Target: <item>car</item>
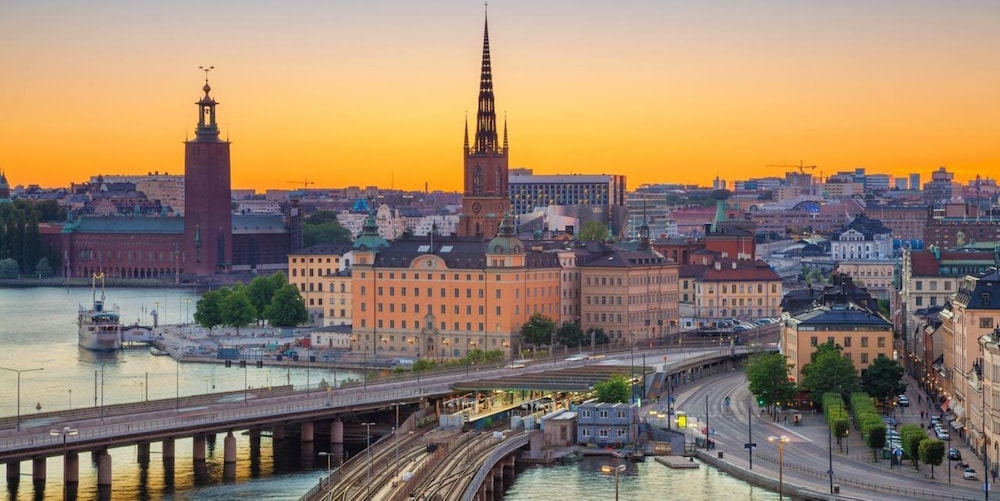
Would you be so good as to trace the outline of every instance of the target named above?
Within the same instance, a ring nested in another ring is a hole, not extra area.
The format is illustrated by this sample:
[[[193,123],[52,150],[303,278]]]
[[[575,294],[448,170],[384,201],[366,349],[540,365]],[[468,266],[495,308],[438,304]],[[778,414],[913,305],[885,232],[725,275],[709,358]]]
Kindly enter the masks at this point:
[[[963,474],[963,479],[967,479],[976,480],[977,476],[976,470],[970,467],[968,467],[964,469]]]
[[[940,425],[941,421],[941,418],[937,416],[934,416],[930,418],[930,423],[933,425]]]
[[[590,356],[589,354],[579,354],[568,357],[564,360],[569,361],[580,361],[587,360],[591,357]]]
[[[898,405],[902,407],[908,407],[909,405],[909,401],[907,396],[905,395],[899,395],[897,399]]]
[[[898,424],[897,420],[891,417],[883,417],[882,419],[885,424],[890,427],[895,428]]]
[[[948,432],[942,431],[937,433],[937,438],[940,440],[947,441],[945,440],[950,440],[950,435]]]
[[[733,332],[745,332],[750,330],[751,329],[743,325],[738,325],[732,328]]]
[[[955,448],[950,448],[947,455],[949,460],[955,460],[959,461],[963,458],[959,450]]]

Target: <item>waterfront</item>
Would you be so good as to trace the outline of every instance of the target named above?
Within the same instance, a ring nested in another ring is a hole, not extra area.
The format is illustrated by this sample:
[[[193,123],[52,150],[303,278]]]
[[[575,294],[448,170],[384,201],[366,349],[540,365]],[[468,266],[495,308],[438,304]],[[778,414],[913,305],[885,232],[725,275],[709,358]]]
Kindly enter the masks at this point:
[[[40,288],[0,290],[0,367],[20,369],[45,368],[21,375],[21,410],[24,426],[49,426],[32,418],[39,403],[44,411],[100,405],[138,401],[145,398],[158,399],[216,391],[242,390],[245,376],[249,385],[257,387],[288,382],[297,386],[334,378],[330,370],[297,368],[228,368],[214,364],[176,364],[170,357],[154,357],[146,349],[131,349],[115,354],[96,354],[77,348],[75,319],[78,305],[90,302],[90,289]],[[206,476],[193,474],[190,439],[177,440],[176,470],[167,473],[159,459],[160,443],[151,444],[152,460],[146,469],[138,465],[136,447],[111,449],[113,476],[111,499],[277,499],[296,500],[314,484],[327,465],[317,453],[326,450],[319,444],[312,448],[289,440],[275,451],[269,438],[263,436],[259,459],[251,459],[248,436],[237,434],[237,483],[223,483],[221,450],[209,445]],[[632,466],[621,478],[621,499],[659,499],[669,492],[672,499],[714,499],[724,497],[753,500],[777,499],[776,494],[749,485],[705,466],[697,470],[672,470],[650,461]],[[517,478],[505,499],[518,500],[565,499],[611,499],[614,492],[614,478],[600,473],[600,464],[588,460],[576,465],[529,469]],[[195,292],[178,289],[124,289],[108,289],[108,302],[119,305],[124,323],[152,324],[151,310],[159,304],[161,323],[180,324],[194,312]],[[11,499],[55,499],[60,498],[62,458],[54,456],[47,461],[48,479],[44,491],[36,492],[30,479],[30,466],[22,466],[22,479],[15,495],[7,485],[4,489]],[[95,468],[88,455],[81,457],[79,499],[97,499]],[[8,390],[0,393],[0,415],[14,416],[16,407],[15,374],[1,371],[0,382]]]

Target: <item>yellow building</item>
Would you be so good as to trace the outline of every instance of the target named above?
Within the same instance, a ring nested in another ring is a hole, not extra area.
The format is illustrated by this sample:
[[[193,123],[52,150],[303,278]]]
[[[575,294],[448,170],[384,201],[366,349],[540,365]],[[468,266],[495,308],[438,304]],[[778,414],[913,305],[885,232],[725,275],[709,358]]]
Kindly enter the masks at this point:
[[[350,271],[352,246],[343,244],[319,244],[288,255],[288,281],[297,287],[303,298],[309,314],[310,324],[323,326],[332,325],[345,325],[351,323],[351,288]]]
[[[862,309],[844,306],[822,306],[785,319],[781,328],[781,349],[789,363],[794,365],[792,370],[796,381],[801,381],[802,367],[809,363],[811,355],[818,345],[830,341],[843,348],[842,355],[852,360],[859,371],[865,370],[880,354],[893,359],[893,335],[891,323],[878,315]]]

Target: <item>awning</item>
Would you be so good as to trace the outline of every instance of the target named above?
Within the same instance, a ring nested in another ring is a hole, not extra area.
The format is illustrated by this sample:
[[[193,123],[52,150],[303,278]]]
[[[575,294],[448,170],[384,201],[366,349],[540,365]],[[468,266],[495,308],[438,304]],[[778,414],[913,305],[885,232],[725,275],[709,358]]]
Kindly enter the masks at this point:
[[[940,405],[940,409],[944,412],[948,412],[947,411],[949,407],[950,399],[949,399]]]
[[[965,417],[964,411],[965,411],[964,405],[962,403],[958,403],[954,408],[953,411],[957,417],[961,419]]]

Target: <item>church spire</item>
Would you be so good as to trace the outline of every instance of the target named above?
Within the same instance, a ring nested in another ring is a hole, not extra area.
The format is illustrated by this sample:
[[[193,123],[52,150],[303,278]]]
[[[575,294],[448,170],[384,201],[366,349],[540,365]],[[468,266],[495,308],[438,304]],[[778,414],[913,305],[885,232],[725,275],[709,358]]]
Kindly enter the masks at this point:
[[[475,140],[475,153],[481,153],[496,152],[498,146],[495,108],[490,56],[488,30],[488,18],[484,18],[484,36],[480,86],[477,115],[477,122]]]
[[[218,103],[210,96],[211,88],[209,84],[208,77],[209,72],[214,69],[214,66],[203,67],[202,65],[198,67],[205,72],[205,83],[202,89],[205,94],[199,101],[195,103],[199,108],[199,116],[198,125],[196,129],[196,142],[219,142],[219,130],[216,120],[216,112],[215,108]]]
[[[508,144],[507,121],[506,113],[505,111],[504,118],[503,143],[503,153],[506,154],[508,153],[509,143]]]
[[[469,140],[468,119],[468,115],[467,111],[465,116],[464,135],[464,150],[467,155],[469,151]]]

